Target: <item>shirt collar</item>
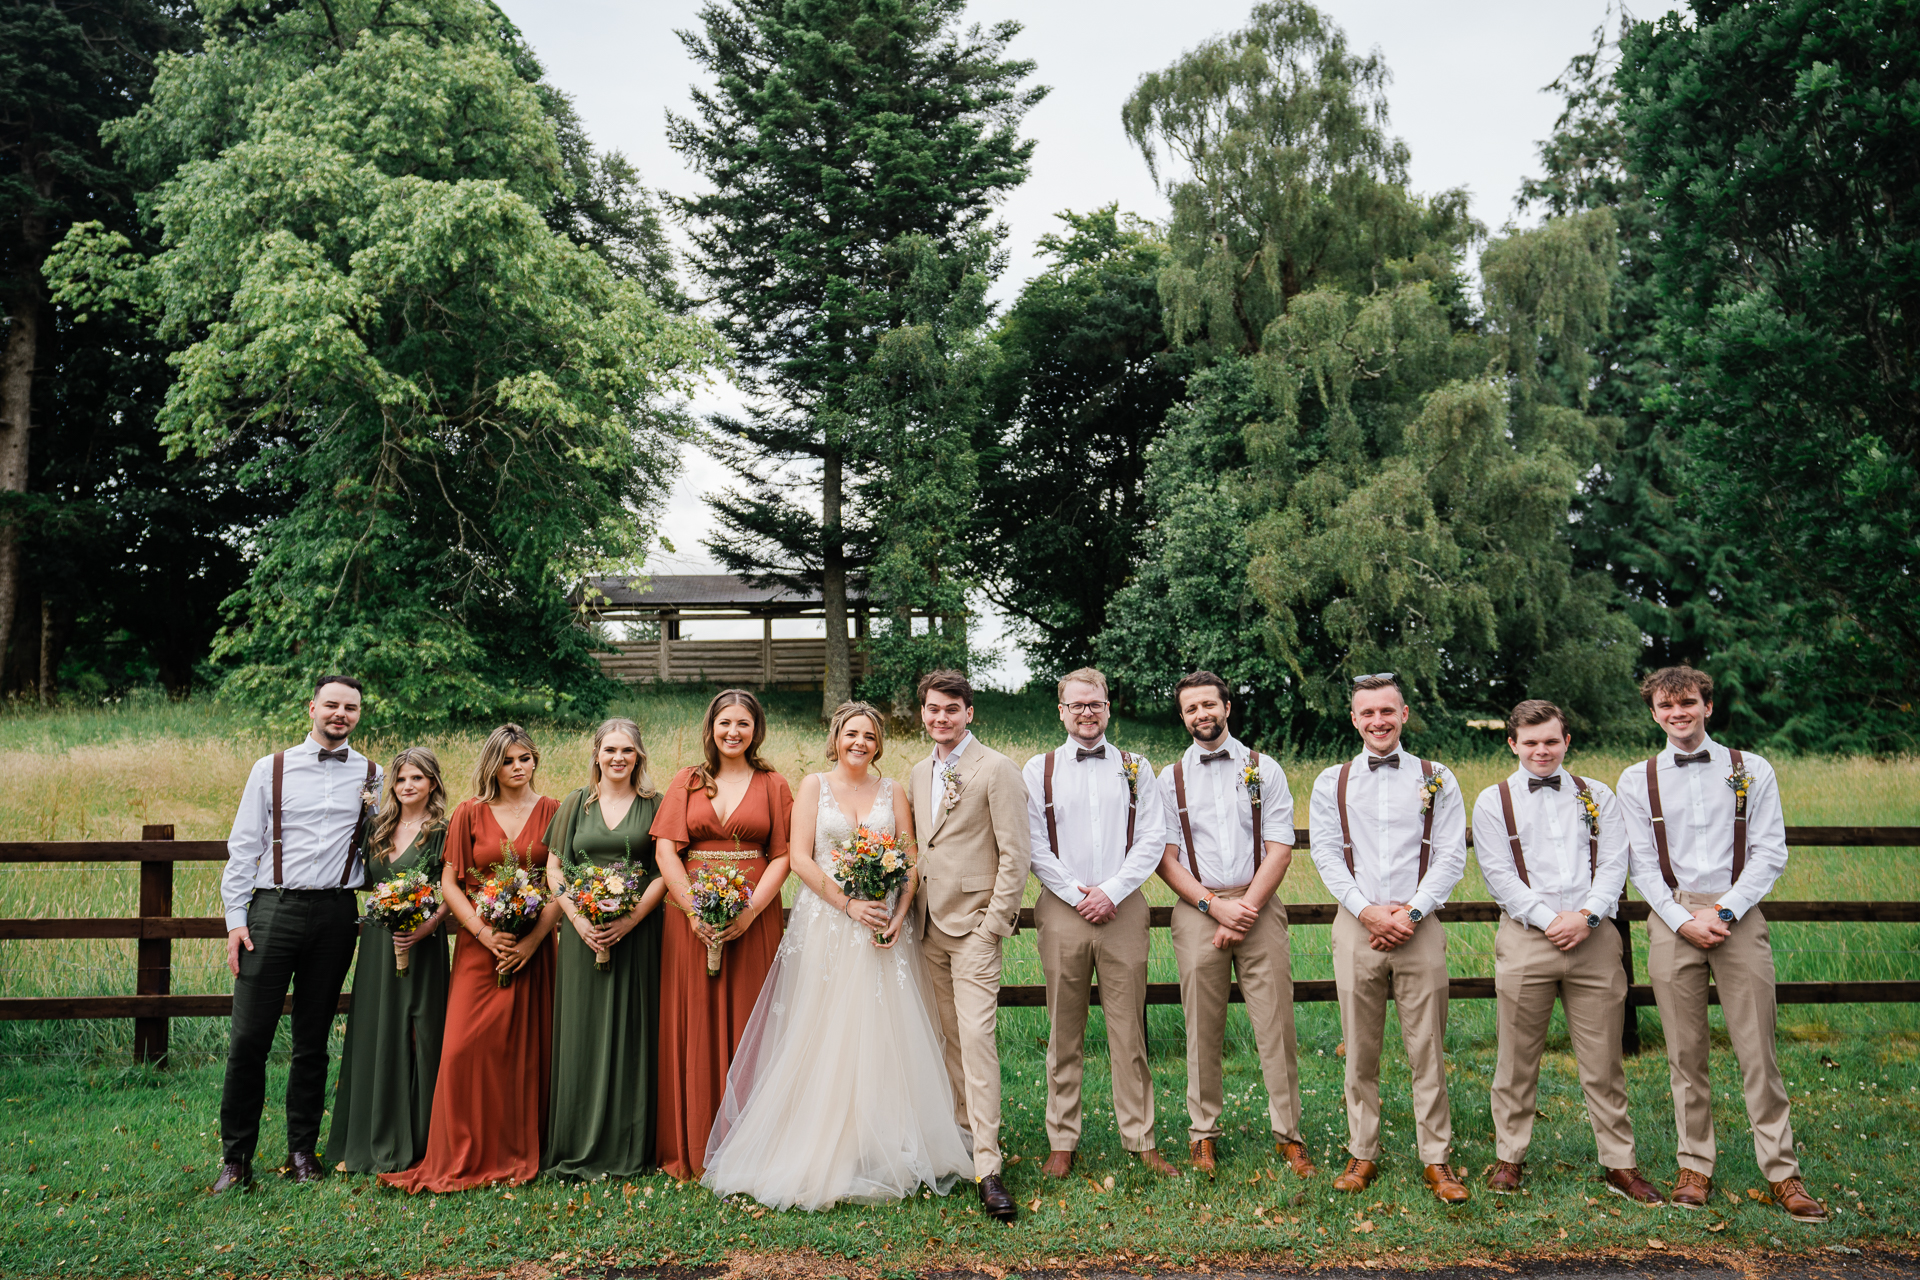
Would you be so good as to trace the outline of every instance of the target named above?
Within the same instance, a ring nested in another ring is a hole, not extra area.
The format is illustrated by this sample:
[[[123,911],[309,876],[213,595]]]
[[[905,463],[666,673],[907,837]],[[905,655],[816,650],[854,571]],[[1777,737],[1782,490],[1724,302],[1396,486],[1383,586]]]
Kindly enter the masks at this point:
[[[943,765],[956,764],[966,748],[973,740],[973,736],[969,728],[946,756],[942,759],[937,743],[934,749],[932,758],[935,765]]]

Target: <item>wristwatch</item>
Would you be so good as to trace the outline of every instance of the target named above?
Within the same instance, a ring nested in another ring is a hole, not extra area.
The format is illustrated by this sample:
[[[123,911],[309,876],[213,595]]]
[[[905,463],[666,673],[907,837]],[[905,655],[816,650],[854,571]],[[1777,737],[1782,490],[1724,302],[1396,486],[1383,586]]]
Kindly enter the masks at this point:
[[[1424,918],[1424,914],[1419,908],[1408,908],[1408,914],[1410,922],[1417,924]]]
[[[1599,928],[1602,922],[1602,917],[1594,913],[1588,912],[1584,912],[1584,917],[1589,928],[1594,929]]]
[[[1206,894],[1196,902],[1196,907],[1201,913],[1210,915],[1210,905],[1213,898],[1213,894]]]
[[[1716,911],[1718,919],[1724,923],[1730,924],[1734,922],[1736,918],[1733,912],[1729,909],[1716,904]]]

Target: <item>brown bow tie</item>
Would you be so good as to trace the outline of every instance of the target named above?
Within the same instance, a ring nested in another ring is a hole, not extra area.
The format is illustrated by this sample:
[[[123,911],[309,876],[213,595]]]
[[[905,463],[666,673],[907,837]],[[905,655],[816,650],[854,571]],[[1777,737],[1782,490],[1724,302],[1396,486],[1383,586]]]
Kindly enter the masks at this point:
[[[1687,754],[1676,753],[1674,759],[1676,766],[1683,766],[1694,763],[1708,763],[1712,760],[1710,751],[1704,749],[1695,753]]]
[[[1557,774],[1546,777],[1530,776],[1528,780],[1529,794],[1545,787],[1560,791],[1561,777]]]
[[[1222,749],[1202,753],[1199,758],[1200,763],[1204,764],[1215,760],[1228,758],[1230,754],[1229,749]]]
[[[332,751],[323,749],[318,752],[318,759],[322,761],[334,761],[345,763],[348,759],[348,751],[345,747]]]
[[[1076,762],[1091,759],[1106,759],[1106,751],[1104,743],[1102,746],[1091,749],[1081,748],[1077,749]]]
[[[1396,753],[1383,756],[1368,755],[1368,765],[1370,772],[1385,767],[1396,769],[1400,768],[1400,756]]]

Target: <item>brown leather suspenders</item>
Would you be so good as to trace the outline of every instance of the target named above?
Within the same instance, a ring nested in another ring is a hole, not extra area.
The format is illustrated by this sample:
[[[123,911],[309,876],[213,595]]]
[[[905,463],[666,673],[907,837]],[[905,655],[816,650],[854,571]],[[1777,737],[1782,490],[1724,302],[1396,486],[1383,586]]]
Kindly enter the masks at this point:
[[[1517,830],[1517,825],[1510,786],[1504,778],[1497,784],[1508,838],[1517,873],[1524,884],[1530,887],[1530,880]],[[1589,824],[1589,868],[1590,884],[1597,876],[1597,858],[1598,836]],[[1578,794],[1584,796],[1589,794],[1591,785],[1587,780],[1570,774]]]
[[[1672,869],[1657,772],[1658,755],[1645,761],[1649,809],[1658,861],[1663,879],[1670,890],[1678,890],[1677,879]],[[1732,883],[1736,884],[1745,866],[1747,839],[1747,816],[1745,802],[1736,796],[1732,857]],[[1743,753],[1733,749],[1730,753],[1733,773],[1737,775],[1743,771]]]
[[[1047,828],[1049,848],[1057,860],[1060,856],[1057,833],[1057,823],[1053,794],[1053,781],[1057,749],[1047,753],[1043,766],[1043,805]],[[1137,783],[1130,783],[1127,828],[1126,849],[1130,850],[1135,837],[1137,809]],[[1123,767],[1133,759],[1128,753],[1116,747]]]
[[[1337,780],[1336,801],[1341,829],[1344,858],[1350,875],[1356,874],[1352,839],[1346,801],[1349,781],[1353,764],[1351,759],[1342,764]],[[1429,803],[1423,818],[1417,884],[1425,879],[1429,866],[1434,810],[1437,804],[1437,796],[1433,803]],[[1422,780],[1429,780],[1434,776],[1435,768],[1433,762],[1421,759]]]
[[[1200,879],[1185,789],[1183,760],[1176,759],[1172,767],[1176,798],[1185,849],[1189,865],[1195,879]],[[1260,798],[1254,797],[1251,802],[1251,808],[1254,836],[1253,861],[1254,874],[1258,874],[1263,857],[1264,843],[1264,829],[1263,806]],[[1250,764],[1257,771],[1260,759],[1258,751],[1250,751]]]
[[[285,751],[274,754],[271,775],[271,846],[273,859],[275,887],[283,885],[283,819]],[[339,883],[343,887],[349,878],[362,836],[364,812],[357,813]],[[370,789],[375,779],[376,764],[370,757],[367,761],[364,789]],[[1051,832],[1051,813],[1049,809],[1049,823]]]

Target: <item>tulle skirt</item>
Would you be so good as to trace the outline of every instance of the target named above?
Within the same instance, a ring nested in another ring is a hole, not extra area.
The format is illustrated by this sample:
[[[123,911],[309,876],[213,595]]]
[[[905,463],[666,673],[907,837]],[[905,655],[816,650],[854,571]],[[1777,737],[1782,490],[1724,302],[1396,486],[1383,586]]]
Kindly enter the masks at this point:
[[[703,1183],[718,1195],[746,1194],[771,1207],[820,1210],[841,1202],[879,1203],[900,1200],[925,1185],[944,1195],[973,1171],[971,1139],[957,1124],[931,989],[911,922],[890,951],[873,947],[870,930],[833,911],[803,886],[795,902],[788,928],[729,1071],[724,1099],[708,1145]]]

